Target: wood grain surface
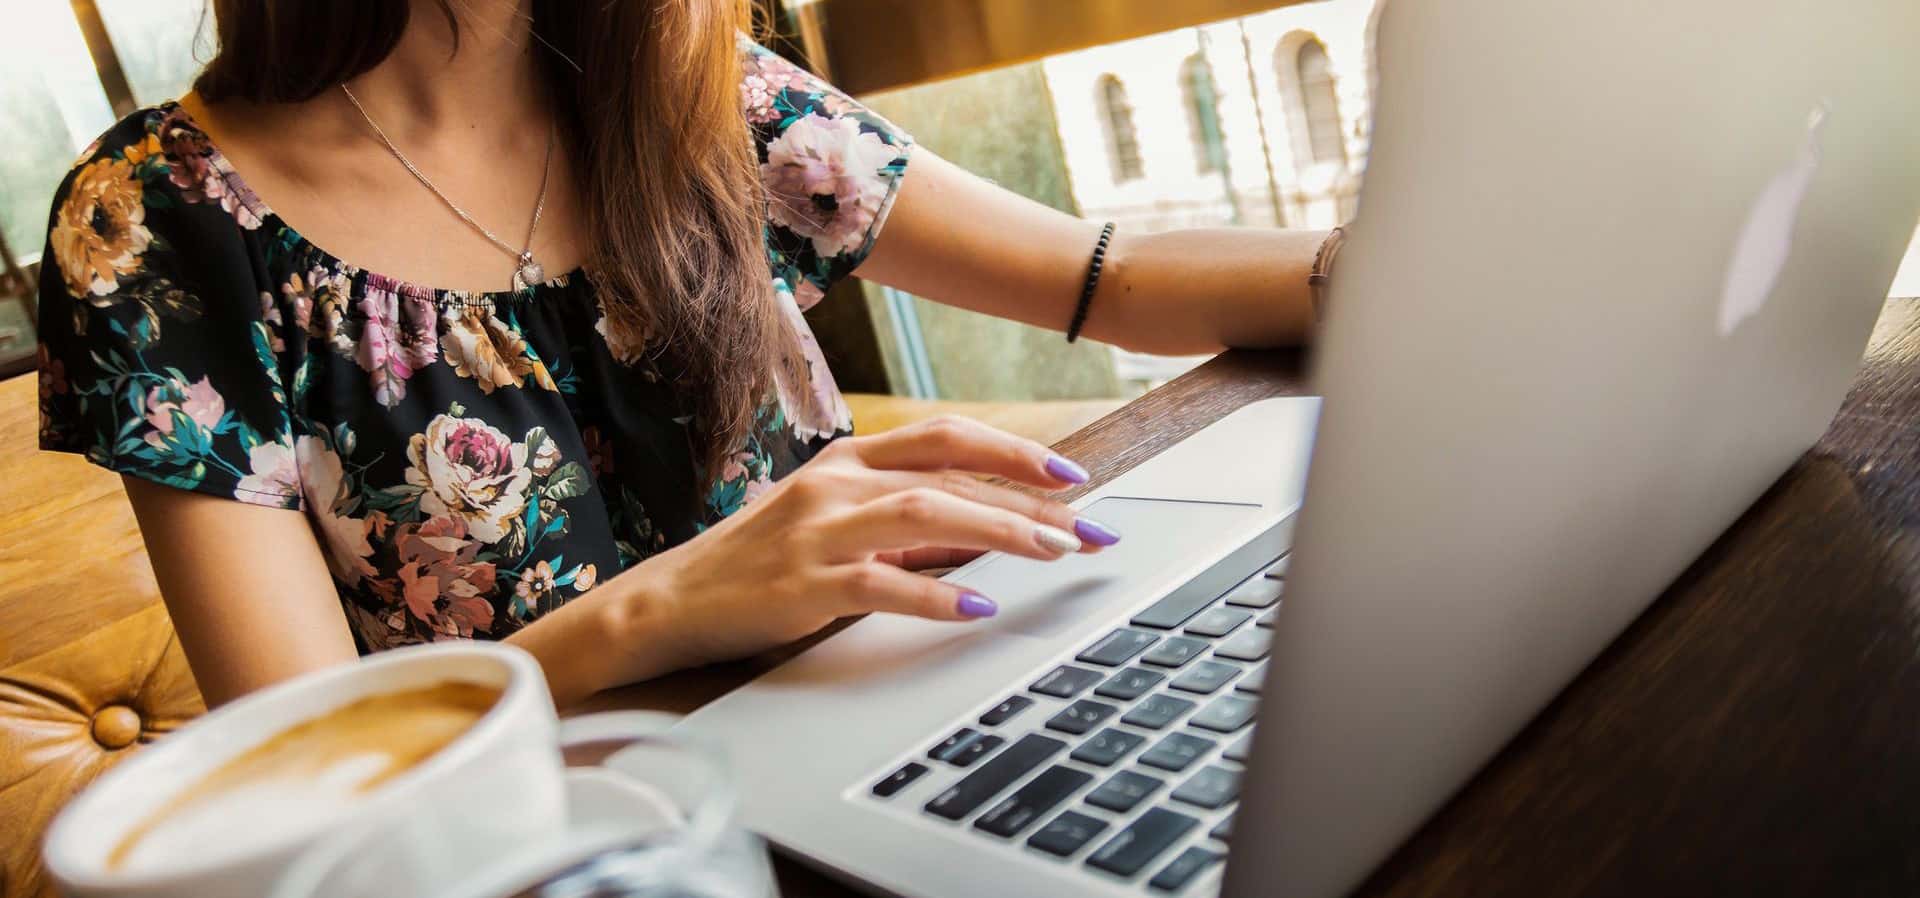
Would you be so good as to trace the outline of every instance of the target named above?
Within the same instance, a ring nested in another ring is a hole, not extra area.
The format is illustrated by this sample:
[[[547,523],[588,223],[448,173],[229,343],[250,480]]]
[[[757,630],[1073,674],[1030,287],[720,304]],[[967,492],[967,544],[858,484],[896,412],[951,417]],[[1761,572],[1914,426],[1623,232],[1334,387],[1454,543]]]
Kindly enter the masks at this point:
[[[79,456],[38,451],[38,381],[25,375],[0,381],[0,533],[7,535],[0,542],[0,668],[47,651],[108,622],[129,616],[154,603],[159,594],[119,476],[90,464]],[[85,592],[86,601],[69,600],[60,593],[68,588]]]
[[[1795,896],[1920,895],[1920,300],[1894,300],[1884,310],[1860,373],[1827,435],[1715,543],[1615,642],[1358,890],[1361,896]],[[1229,353],[1095,422],[1058,445],[1103,482],[1248,402],[1307,391],[1300,353]],[[791,653],[749,663],[693,672],[606,696],[599,705],[690,710]],[[795,898],[853,895],[858,891],[783,858],[775,858],[784,896]]]

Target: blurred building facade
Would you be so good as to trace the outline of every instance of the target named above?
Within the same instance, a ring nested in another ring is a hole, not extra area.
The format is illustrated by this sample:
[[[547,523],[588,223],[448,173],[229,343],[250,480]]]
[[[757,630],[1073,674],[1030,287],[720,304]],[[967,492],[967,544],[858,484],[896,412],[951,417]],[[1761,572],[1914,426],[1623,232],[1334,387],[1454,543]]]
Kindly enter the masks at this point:
[[[1246,17],[1055,56],[1043,63],[1075,195],[1083,214],[1138,231],[1221,225],[1329,227],[1351,217],[1368,151],[1373,69],[1372,37],[1380,0],[1322,0]]]

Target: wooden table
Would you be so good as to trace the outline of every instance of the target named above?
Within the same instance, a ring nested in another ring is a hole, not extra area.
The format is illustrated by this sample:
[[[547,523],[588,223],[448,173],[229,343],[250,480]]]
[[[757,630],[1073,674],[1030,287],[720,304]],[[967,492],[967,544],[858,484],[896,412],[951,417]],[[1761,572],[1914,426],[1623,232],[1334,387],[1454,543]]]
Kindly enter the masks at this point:
[[[1615,642],[1357,891],[1362,896],[1601,896],[1920,895],[1920,299],[1891,301],[1884,310],[1859,377],[1825,438],[1788,471]],[[1299,352],[1228,354],[1084,428],[1058,445],[1105,481],[1245,403],[1305,391]],[[605,696],[597,705],[691,710],[781,659],[691,672]],[[850,888],[781,858],[777,863],[787,898],[858,894]]]

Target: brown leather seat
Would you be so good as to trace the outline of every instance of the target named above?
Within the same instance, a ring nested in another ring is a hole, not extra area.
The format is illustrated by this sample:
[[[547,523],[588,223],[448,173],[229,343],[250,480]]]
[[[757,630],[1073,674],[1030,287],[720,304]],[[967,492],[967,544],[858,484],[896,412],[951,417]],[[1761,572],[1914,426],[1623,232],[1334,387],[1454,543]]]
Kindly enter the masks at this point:
[[[37,382],[31,374],[0,382],[0,897],[37,898],[54,894],[38,859],[39,836],[66,799],[130,752],[200,714],[205,709],[159,596],[133,516],[117,476],[71,456],[37,451]],[[1049,443],[1118,406],[1118,401],[1031,403],[948,403],[880,396],[848,397],[863,432],[881,431],[940,414],[966,414]]]

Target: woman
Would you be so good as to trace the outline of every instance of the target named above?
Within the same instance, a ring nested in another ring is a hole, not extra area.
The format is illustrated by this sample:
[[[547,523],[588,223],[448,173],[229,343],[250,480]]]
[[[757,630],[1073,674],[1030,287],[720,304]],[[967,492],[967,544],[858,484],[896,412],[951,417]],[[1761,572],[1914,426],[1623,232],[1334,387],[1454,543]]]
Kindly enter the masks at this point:
[[[1306,276],[1323,234],[1237,231],[1114,236],[967,176],[852,100],[736,35],[751,24],[737,0],[632,3],[214,0],[220,50],[185,99],[128,116],[84,155],[57,194],[41,286],[43,444],[121,471],[171,615],[208,704],[368,651],[445,637],[506,639],[538,656],[562,705],[604,688],[784,644],[847,614],[881,610],[960,622],[993,614],[992,601],[915,572],[992,549],[1044,560],[1116,543],[1120,535],[1056,502],[984,483],[974,473],[1060,490],[1087,475],[1040,445],[961,420],[859,438],[800,312],[849,273],[964,308],[1058,329],[1083,316],[1086,335],[1140,351],[1182,353],[1299,341],[1311,323]]]

